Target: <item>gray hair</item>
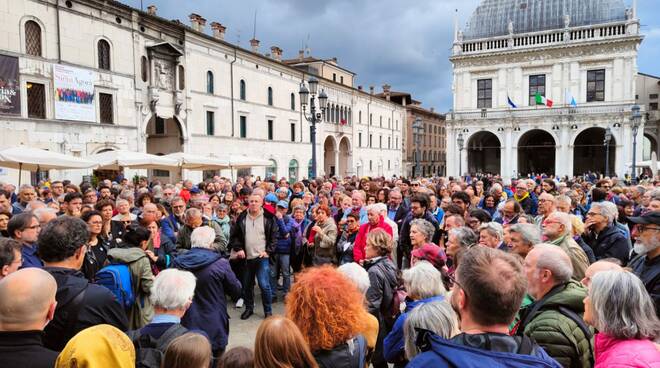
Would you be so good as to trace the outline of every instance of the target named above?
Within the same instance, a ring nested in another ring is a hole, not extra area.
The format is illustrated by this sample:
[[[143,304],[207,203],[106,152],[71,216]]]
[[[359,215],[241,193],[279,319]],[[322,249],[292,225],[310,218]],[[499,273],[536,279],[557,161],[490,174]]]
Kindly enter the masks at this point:
[[[370,282],[369,277],[367,271],[364,269],[365,268],[354,262],[341,265],[337,270],[343,274],[355,284],[360,292],[365,295],[370,286]]]
[[[524,242],[532,246],[541,243],[541,234],[539,229],[537,225],[526,223],[521,223],[519,224],[515,224],[510,227],[510,232],[514,232],[520,234],[522,238],[523,242]]]
[[[162,196],[163,190],[162,186],[158,185],[154,185],[152,188],[152,193],[154,198],[161,198]]]
[[[480,225],[479,230],[479,232],[486,230],[491,236],[496,237],[500,242],[503,238],[503,228],[501,224],[494,222],[488,222]]]
[[[378,206],[376,204],[373,204],[366,206],[366,209],[367,213],[374,212],[378,214],[380,214],[380,210]]]
[[[596,208],[600,209],[600,213],[607,218],[608,224],[612,224],[618,215],[618,210],[615,204],[607,201],[597,202],[592,203],[591,208]]]
[[[552,274],[556,284],[561,284],[570,281],[573,274],[573,268],[570,257],[568,255],[563,249],[555,245],[546,243],[542,243],[534,246],[533,251],[539,253],[536,266],[537,269],[548,269]]]
[[[612,270],[608,271],[602,271],[593,276],[588,295],[593,312],[593,324],[599,331],[615,338],[624,340],[631,339],[656,339],[660,334],[660,322],[656,314],[654,304],[642,281],[637,276],[630,272]]]
[[[194,229],[190,236],[191,248],[199,248],[212,249],[213,244],[216,236],[215,230],[208,226],[201,226]]]
[[[127,200],[122,198],[118,198],[115,203],[115,206],[118,207],[121,205],[119,204],[125,203],[130,205],[130,202]]]
[[[570,206],[572,205],[572,201],[570,197],[566,195],[560,195],[555,198],[555,205],[556,207],[559,203],[564,202],[564,203],[569,205]]]
[[[387,205],[383,203],[376,203],[371,206],[373,206],[377,209],[380,214],[382,214],[386,215],[388,210],[387,207]]]
[[[564,231],[562,235],[572,234],[572,223],[570,215],[566,213],[555,211],[548,216],[548,218],[552,218],[556,220],[564,226]]]
[[[151,293],[149,297],[153,305],[168,310],[175,310],[184,308],[189,301],[193,298],[196,285],[196,279],[192,272],[172,268],[161,271],[156,277],[151,288]]]
[[[446,301],[433,301],[435,302],[425,303],[416,307],[407,315],[404,325],[404,342],[406,358],[410,360],[422,351],[416,346],[417,335],[417,329],[422,329],[430,331],[443,338],[448,339],[459,333],[458,325],[459,325],[457,316],[450,304]]]
[[[32,185],[28,184],[22,184],[19,189],[19,192],[22,191],[26,189],[30,189],[34,191],[34,187]]]
[[[119,195],[119,198],[124,199],[130,202],[134,201],[135,197],[133,192],[130,190],[125,190],[127,189],[123,190],[122,190]]]
[[[424,219],[413,219],[410,223],[410,228],[412,228],[412,226],[416,226],[419,231],[425,235],[425,239],[429,241],[431,240],[435,232],[435,227],[428,221]]]
[[[442,274],[430,263],[426,261],[420,261],[410,268],[403,271],[402,278],[409,297],[414,300],[421,300],[436,296],[444,296],[446,293],[442,279]]]
[[[461,226],[463,227],[455,228],[450,230],[449,235],[453,235],[456,237],[457,241],[461,248],[466,248],[470,247],[478,242],[478,235],[470,228],[465,226]]]
[[[192,207],[188,209],[187,209],[184,214],[185,218],[188,218],[202,216],[202,215],[201,211],[198,208]]]
[[[650,200],[660,200],[660,188],[653,188],[655,189],[651,189],[649,193]]]

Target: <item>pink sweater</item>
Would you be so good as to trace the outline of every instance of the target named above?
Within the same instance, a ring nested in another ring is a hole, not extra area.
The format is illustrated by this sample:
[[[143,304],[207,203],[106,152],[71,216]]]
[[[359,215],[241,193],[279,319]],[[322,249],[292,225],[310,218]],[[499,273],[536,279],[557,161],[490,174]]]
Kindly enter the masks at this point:
[[[638,340],[634,339],[626,340],[619,340],[603,333],[598,333],[595,337],[595,368],[660,368],[660,352],[654,343],[649,340]]]

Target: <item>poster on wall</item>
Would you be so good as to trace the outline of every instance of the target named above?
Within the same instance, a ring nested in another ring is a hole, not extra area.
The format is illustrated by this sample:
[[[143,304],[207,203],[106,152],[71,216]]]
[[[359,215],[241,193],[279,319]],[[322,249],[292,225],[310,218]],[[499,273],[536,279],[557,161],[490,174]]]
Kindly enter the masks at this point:
[[[21,111],[20,104],[19,64],[17,57],[8,56],[4,55],[0,55],[0,114],[5,114],[20,115]]]
[[[94,100],[94,73],[91,71],[58,64],[53,65],[55,116],[56,119],[96,122]]]

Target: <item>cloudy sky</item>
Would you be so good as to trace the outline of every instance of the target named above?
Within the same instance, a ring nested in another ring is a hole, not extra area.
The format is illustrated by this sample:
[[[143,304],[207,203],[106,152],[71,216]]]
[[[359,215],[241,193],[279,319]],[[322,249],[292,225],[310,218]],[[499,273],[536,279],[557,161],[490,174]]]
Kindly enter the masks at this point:
[[[260,40],[262,52],[269,52],[271,46],[276,45],[284,49],[284,58],[296,57],[299,49],[306,43],[315,57],[326,58],[337,57],[341,66],[357,73],[356,85],[375,86],[378,92],[385,83],[392,85],[392,90],[409,92],[425,106],[445,111],[451,107],[451,66],[448,60],[452,41],[454,10],[458,9],[460,24],[464,25],[481,0],[320,0],[188,0],[143,0],[144,8],[153,3],[157,6],[159,15],[168,19],[179,19],[187,24],[189,13],[198,13],[207,19],[207,32],[211,32],[208,23],[216,20],[227,27],[227,40],[247,49],[253,34],[255,10],[256,12],[256,38]],[[660,11],[659,0],[638,0],[643,33],[646,37],[641,47],[638,62],[640,71],[649,74],[660,75]],[[139,9],[141,0],[120,0]],[[633,0],[623,0],[629,5]]]

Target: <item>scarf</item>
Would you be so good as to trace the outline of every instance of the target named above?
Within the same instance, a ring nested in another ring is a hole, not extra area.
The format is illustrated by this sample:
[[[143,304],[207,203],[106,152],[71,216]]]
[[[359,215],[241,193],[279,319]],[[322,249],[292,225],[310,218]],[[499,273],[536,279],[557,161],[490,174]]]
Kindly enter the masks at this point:
[[[131,368],[135,367],[135,363],[136,355],[134,347],[128,336],[118,329],[110,325],[103,324],[90,327],[81,331],[72,338],[66,345],[58,357],[55,363],[55,368],[86,367],[100,367]]]
[[[522,197],[518,197],[517,194],[514,193],[514,198],[517,202],[521,203],[520,202],[529,197],[529,192],[525,192],[525,193]]]

